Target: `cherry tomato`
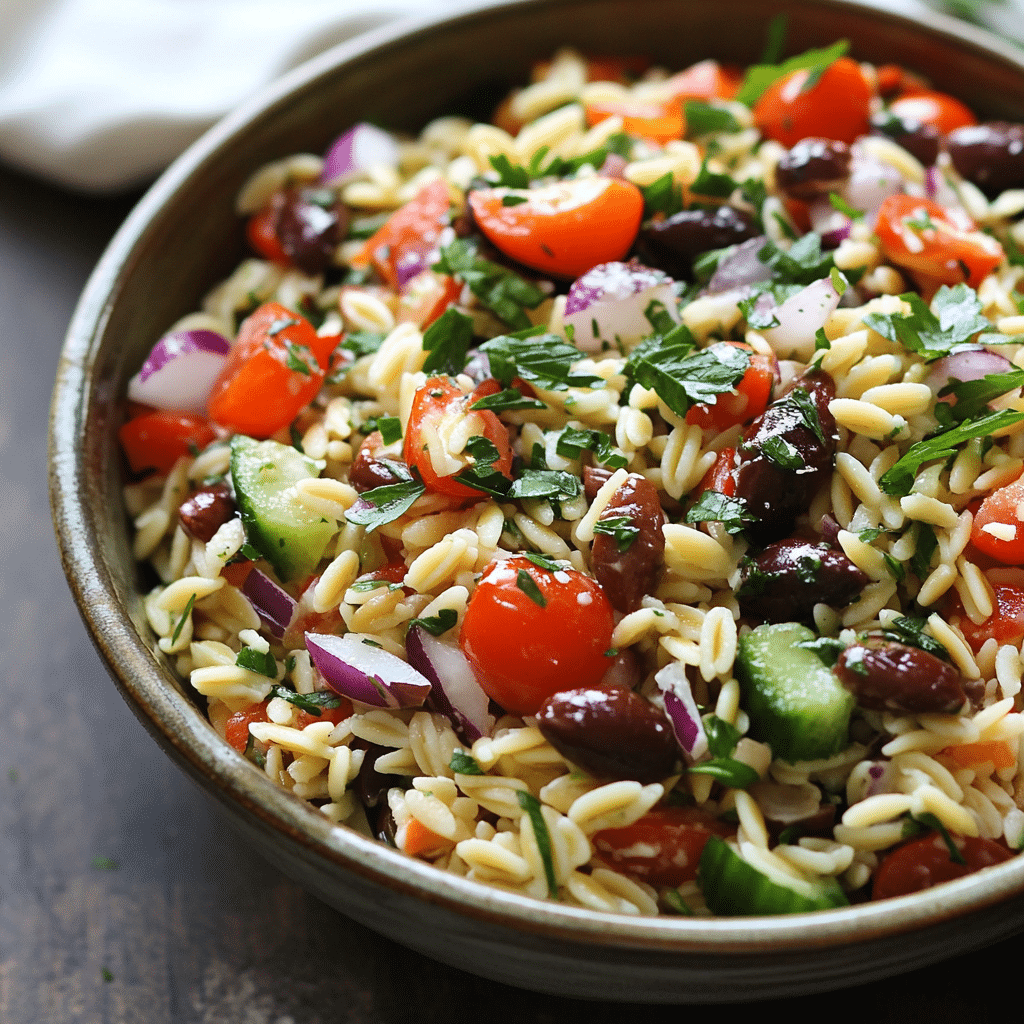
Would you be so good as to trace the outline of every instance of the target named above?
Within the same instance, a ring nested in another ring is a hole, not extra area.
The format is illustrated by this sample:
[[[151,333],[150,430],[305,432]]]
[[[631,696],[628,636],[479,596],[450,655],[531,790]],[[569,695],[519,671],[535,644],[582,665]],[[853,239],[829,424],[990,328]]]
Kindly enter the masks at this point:
[[[277,236],[276,225],[278,213],[272,204],[268,204],[264,209],[249,219],[246,230],[247,239],[254,250],[267,259],[280,265],[287,266],[290,261]]]
[[[729,100],[735,96],[742,81],[743,73],[738,67],[720,65],[717,61],[708,59],[700,62],[684,70],[673,75],[664,84],[672,96],[684,99],[708,100],[715,99]]]
[[[650,811],[631,826],[597,831],[592,840],[598,856],[614,869],[655,886],[677,886],[695,879],[701,855],[708,839],[712,834],[726,837],[734,833],[735,829],[703,810],[695,807],[659,807]]]
[[[403,456],[408,465],[416,469],[428,490],[464,501],[479,501],[484,493],[459,481],[456,476],[471,464],[464,454],[453,455],[447,452],[444,440],[458,426],[460,434],[468,427],[471,436],[482,436],[492,443],[498,451],[498,459],[492,464],[494,469],[507,477],[511,476],[512,456],[507,429],[493,412],[486,410],[470,411],[469,407],[475,399],[466,395],[447,378],[436,377],[428,379],[415,393],[405,436]],[[471,417],[472,422],[464,425],[460,421]],[[440,472],[438,466],[444,464],[445,471]]]
[[[462,291],[462,284],[454,278],[446,275],[441,275],[429,269],[425,269],[413,277],[403,285],[398,307],[397,320],[401,323],[411,323],[424,330],[446,311],[453,304],[457,302]]]
[[[945,616],[956,624],[973,651],[978,652],[988,639],[995,639],[1000,645],[1009,643],[1019,647],[1024,639],[1024,588],[1007,583],[993,584],[995,603],[993,614],[979,625],[968,618],[958,595],[954,591]]]
[[[1005,564],[1024,564],[1024,524],[1017,514],[1024,501],[1024,476],[994,491],[984,499],[973,520],[971,542],[975,548]]]
[[[1009,849],[993,840],[981,838],[953,836],[953,840],[966,863],[958,864],[951,859],[944,838],[939,833],[931,833],[897,848],[883,859],[875,873],[871,899],[884,899],[920,891],[940,883],[962,877],[988,866],[1008,860],[1014,855]]]
[[[943,135],[947,135],[956,128],[978,124],[977,119],[969,108],[955,98],[944,93],[928,90],[920,90],[902,96],[894,101],[889,108],[891,113],[906,122],[913,122],[932,125]]]
[[[682,138],[686,126],[681,102],[676,98],[662,103],[644,102],[594,102],[586,105],[585,114],[588,125],[593,126],[613,116],[622,117],[624,132],[663,144],[669,141]]]
[[[223,369],[212,387],[208,403],[210,418],[216,423],[258,439],[268,438],[291,421],[319,393],[336,339],[319,337],[309,322],[278,303],[265,303],[244,321]]]
[[[267,710],[269,700],[265,700],[246,709],[234,712],[227,718],[225,725],[225,738],[232,747],[240,752],[244,752],[248,744],[249,738],[249,726],[253,723],[268,721]]]
[[[508,711],[520,714],[535,714],[545,699],[558,691],[597,684],[611,663],[609,652],[614,622],[612,607],[597,581],[573,569],[550,570],[541,567],[522,554],[490,563],[470,599],[461,632],[460,643],[486,694]]]
[[[716,460],[703,477],[696,491],[697,496],[708,490],[714,491],[729,497],[735,496],[736,487],[735,470],[737,465],[736,452],[735,448],[727,447],[720,451]]]
[[[858,137],[869,133],[872,90],[858,63],[847,57],[841,57],[828,65],[813,81],[811,68],[793,71],[772,83],[754,105],[753,111],[755,124],[766,137],[776,141],[789,148],[805,137],[821,137],[852,144]]]
[[[720,432],[730,427],[752,419],[764,411],[770,401],[775,378],[775,364],[772,358],[752,351],[745,343],[726,342],[730,345],[751,351],[750,365],[732,394],[725,393],[718,396],[714,404],[700,403],[690,408],[686,415],[686,422]]]
[[[402,281],[421,269],[425,259],[437,246],[442,229],[449,224],[451,199],[447,184],[440,178],[423,187],[412,200],[396,211],[388,220],[366,243],[362,251],[352,262],[357,267],[371,264],[390,287],[397,289]]]
[[[576,278],[600,263],[618,261],[626,255],[638,231],[643,211],[643,195],[635,185],[622,179],[593,176],[562,181],[532,189],[499,188],[475,190],[469,193],[468,200],[479,228],[499,250],[528,267],[563,278]]]
[[[880,207],[876,228],[884,255],[893,263],[938,284],[954,285],[965,282],[974,288],[1004,259],[1003,249],[995,239],[978,231],[966,215],[958,216],[933,201],[901,194],[888,197]]]
[[[204,448],[216,437],[216,431],[206,419],[196,414],[161,410],[140,413],[122,425],[118,432],[119,441],[132,471],[138,474],[152,469],[161,474],[167,474],[179,459]]]

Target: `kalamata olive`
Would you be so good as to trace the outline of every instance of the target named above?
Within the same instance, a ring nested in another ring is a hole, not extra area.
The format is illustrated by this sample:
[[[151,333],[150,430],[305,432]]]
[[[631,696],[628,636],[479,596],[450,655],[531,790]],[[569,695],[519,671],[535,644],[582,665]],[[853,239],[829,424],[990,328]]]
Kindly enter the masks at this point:
[[[779,188],[791,198],[809,200],[840,191],[849,174],[851,161],[850,149],[844,142],[822,138],[805,138],[783,154],[776,167],[776,182]]]
[[[379,431],[373,431],[362,442],[350,469],[349,481],[356,491],[361,493],[378,487],[395,483],[400,479],[391,468],[392,464],[401,462],[396,458],[383,456],[385,447],[382,436]]]
[[[679,751],[670,723],[663,713],[642,696],[624,687],[604,688],[589,687],[556,692],[542,704],[537,716],[538,727],[547,740],[569,761],[598,778],[633,780],[646,784],[662,780],[678,771]]]
[[[771,543],[761,552],[743,562],[741,582],[737,595],[742,615],[768,622],[807,621],[812,618],[814,605],[821,603],[837,608],[846,607],[870,580],[843,552],[824,545],[798,539],[788,539]]]
[[[1024,187],[1024,125],[1010,122],[995,121],[957,128],[946,138],[946,147],[954,167],[967,180],[973,183],[989,198],[994,198],[1007,189]]]
[[[890,139],[909,152],[926,167],[934,165],[937,159],[940,148],[940,133],[934,125],[898,116],[888,111],[882,111],[872,116],[871,123],[873,131]]]
[[[236,508],[231,491],[226,484],[217,484],[197,490],[179,506],[179,521],[184,531],[190,536],[205,543],[210,541],[220,527],[235,515]]]
[[[388,748],[357,738],[352,741],[350,745],[353,749],[360,749],[366,751],[356,781],[356,788],[360,801],[365,808],[375,807],[382,801],[386,804],[386,796],[388,789],[394,785],[395,779],[377,772],[374,766],[379,757],[389,752]]]
[[[641,231],[641,236],[656,266],[676,278],[690,278],[695,258],[706,252],[743,242],[760,234],[760,229],[754,217],[749,213],[724,205],[711,210],[698,208],[682,211],[661,221],[655,221]]]
[[[787,394],[770,405],[748,428],[739,450],[740,461],[736,473],[736,497],[742,499],[757,520],[747,528],[747,534],[756,544],[765,544],[791,533],[797,516],[807,509],[819,486],[827,479],[833,464],[838,437],[835,420],[828,407],[835,394],[834,381],[826,371],[814,370],[801,376]]]
[[[629,474],[616,490],[598,518],[592,550],[592,566],[594,574],[615,610],[626,612],[637,609],[643,597],[654,590],[661,568],[665,544],[662,528],[665,520],[657,490],[651,482],[639,474]],[[613,533],[600,532],[602,526]]]
[[[585,466],[583,472],[584,492],[588,502],[592,502],[600,489],[613,474],[612,470],[599,466]]]
[[[318,274],[330,266],[337,245],[345,236],[348,226],[348,209],[340,204],[330,189],[290,188],[278,193],[279,199],[275,196],[275,233],[283,250],[295,266],[306,274]]]
[[[966,700],[963,679],[959,671],[949,663],[919,648],[880,638],[868,637],[846,649],[839,656],[834,671],[845,686],[853,692],[860,706],[872,710],[884,710],[912,714],[957,712]]]

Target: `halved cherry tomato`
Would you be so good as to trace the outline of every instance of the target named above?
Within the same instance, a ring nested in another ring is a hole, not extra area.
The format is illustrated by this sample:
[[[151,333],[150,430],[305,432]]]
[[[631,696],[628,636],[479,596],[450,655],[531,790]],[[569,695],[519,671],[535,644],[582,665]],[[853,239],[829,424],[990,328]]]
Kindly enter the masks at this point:
[[[471,464],[464,454],[452,455],[446,451],[444,440],[457,426],[462,432],[468,425],[471,436],[482,436],[492,443],[498,451],[498,457],[492,465],[495,470],[507,477],[511,476],[512,454],[507,430],[495,414],[487,410],[470,411],[469,407],[474,400],[445,377],[429,378],[415,393],[404,440],[403,458],[409,466],[416,469],[428,490],[464,501],[480,501],[484,493],[459,481],[456,476]],[[447,472],[439,472],[437,467],[446,464]],[[473,418],[469,425],[459,423],[467,418]]]
[[[425,257],[436,248],[442,229],[449,224],[451,199],[447,184],[440,178],[423,187],[412,200],[396,211],[388,220],[365,244],[362,250],[352,261],[353,266],[361,267],[371,264],[390,287],[398,288],[402,280],[410,276],[410,269],[417,273]]]
[[[994,491],[984,499],[973,520],[971,542],[975,548],[1005,564],[1019,565],[1024,563],[1024,522],[1021,517],[1024,512],[1024,476]]]
[[[880,207],[876,228],[884,255],[893,263],[938,284],[953,285],[964,282],[975,288],[1004,258],[1003,248],[995,239],[978,231],[966,215],[959,216],[930,200],[901,194],[888,197]]]
[[[279,212],[269,203],[264,209],[250,218],[247,224],[246,233],[248,241],[254,250],[267,259],[280,265],[287,266],[290,261],[279,240],[276,229],[276,223]]]
[[[711,835],[726,837],[734,834],[735,828],[715,818],[706,811],[695,807],[660,807],[652,810],[630,826],[596,832],[592,841],[598,856],[614,869],[655,886],[678,886],[695,878],[704,846]]]
[[[730,446],[721,450],[712,466],[705,474],[696,490],[697,497],[705,491],[710,490],[720,493],[728,497],[734,496],[736,489],[735,469],[737,465],[736,450]]]
[[[682,138],[686,127],[681,101],[673,98],[661,103],[632,101],[620,102],[591,102],[584,107],[587,125],[594,126],[614,115],[622,118],[624,132],[663,144],[669,141]]]
[[[977,124],[977,119],[971,110],[957,99],[944,93],[930,90],[921,90],[899,97],[889,107],[890,112],[904,121],[932,125],[944,136],[957,128]]]
[[[770,401],[775,378],[774,361],[769,357],[752,351],[748,344],[737,342],[723,343],[751,351],[750,365],[732,394],[726,393],[717,396],[715,404],[700,403],[690,408],[686,415],[686,423],[699,425],[703,429],[713,429],[719,432],[754,418],[764,411]]]
[[[240,752],[244,752],[249,742],[249,724],[268,721],[267,710],[269,700],[265,700],[248,708],[231,713],[225,722],[225,738],[232,747]]]
[[[179,458],[192,454],[208,445],[216,436],[216,432],[207,419],[192,413],[159,410],[140,413],[122,425],[118,432],[118,438],[131,469],[135,474],[150,470],[163,474],[170,472]]]
[[[1008,860],[1014,855],[1008,848],[991,839],[972,837],[952,836],[953,840],[966,863],[958,864],[951,859],[945,841],[939,833],[932,833],[897,848],[883,859],[875,873],[872,890],[872,900],[884,899],[920,891],[940,883],[962,877],[988,866]]]
[[[301,409],[315,397],[321,388],[337,337],[320,337],[306,319],[277,303],[265,303],[244,321],[223,369],[212,387],[208,403],[210,418],[215,422],[258,439],[267,438],[292,421]]]
[[[558,691],[597,684],[611,663],[609,652],[614,622],[611,604],[597,581],[573,569],[550,570],[539,566],[522,554],[491,563],[471,595],[459,641],[486,694],[508,711],[520,714],[535,714],[545,699]]]
[[[858,63],[847,57],[840,57],[819,73],[808,69],[794,71],[772,83],[754,105],[753,111],[755,124],[765,136],[789,148],[805,137],[821,137],[852,144],[858,137],[869,133],[872,90]]]
[[[967,617],[964,606],[954,590],[946,609],[946,617],[958,627],[969,645],[977,653],[989,638],[996,640],[1000,645],[1009,643],[1019,647],[1024,637],[1024,588],[1006,583],[992,585],[995,601],[994,613],[982,623],[977,624]]]
[[[528,267],[563,278],[576,278],[598,264],[620,260],[628,252],[638,231],[643,211],[643,195],[635,185],[622,179],[593,176],[561,181],[531,189],[498,188],[475,190],[469,193],[468,200],[479,228],[499,250]]]
[[[452,305],[457,302],[462,291],[462,284],[451,276],[439,274],[426,268],[403,285],[398,307],[397,320],[401,323],[411,323],[422,329],[426,329]]]
[[[736,95],[743,78],[743,71],[737,67],[720,65],[717,61],[709,59],[695,64],[690,67],[671,76],[664,84],[672,96],[682,99],[710,100],[715,99],[731,99]]]

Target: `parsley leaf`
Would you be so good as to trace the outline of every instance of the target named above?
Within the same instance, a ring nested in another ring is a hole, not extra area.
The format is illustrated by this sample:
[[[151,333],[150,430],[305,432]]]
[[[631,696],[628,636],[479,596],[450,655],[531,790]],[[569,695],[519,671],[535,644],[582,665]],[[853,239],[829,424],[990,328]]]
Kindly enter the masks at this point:
[[[415,618],[409,622],[409,628],[415,625],[422,626],[427,632],[436,637],[441,635],[455,626],[458,618],[457,612],[453,609],[444,608],[440,610],[437,615],[424,618]]]
[[[515,330],[528,329],[532,323],[523,309],[537,307],[546,296],[538,287],[507,268],[480,258],[475,243],[467,239],[457,239],[440,250],[439,259],[431,269],[463,281],[477,298],[481,305]]]
[[[949,653],[941,643],[925,632],[927,620],[923,618],[917,618],[906,616],[901,616],[894,620],[889,627],[881,631],[884,637],[906,645],[917,647],[946,661],[950,660]]]
[[[530,792],[523,790],[517,790],[516,794],[519,805],[523,809],[530,821],[533,830],[535,842],[543,864],[549,893],[552,898],[557,898],[558,888],[553,864],[551,837],[546,823],[542,814],[540,802]]]
[[[385,334],[367,331],[358,331],[346,334],[344,339],[341,343],[340,348],[353,353],[356,358],[367,355],[376,353],[384,342]]]
[[[944,284],[936,293],[930,308],[917,293],[905,293],[899,297],[911,306],[911,313],[872,313],[863,318],[865,324],[884,336],[929,361],[948,355],[953,348],[968,341],[980,331],[990,327],[990,323],[981,313],[981,305],[975,292],[964,284],[959,284],[952,288]]]
[[[840,40],[827,48],[809,50],[778,64],[758,64],[749,68],[735,98],[740,102],[752,107],[771,84],[793,71],[805,69],[816,70],[819,76],[824,69],[848,51],[850,43],[846,40]]]
[[[706,490],[700,496],[696,503],[687,511],[685,519],[688,524],[703,522],[720,522],[728,533],[736,534],[757,521],[757,517],[751,513],[742,499],[730,497],[713,490]]]
[[[714,758],[722,758],[729,757],[735,750],[741,735],[738,729],[727,721],[715,715],[711,714],[703,717],[704,729],[708,744],[709,751]]]
[[[277,685],[271,688],[272,696],[285,700],[311,715],[319,717],[323,710],[341,707],[341,701],[338,695],[329,690],[315,691],[309,694],[300,694],[286,686]]]
[[[961,865],[966,865],[965,859],[946,828],[938,818],[931,811],[918,814],[909,814],[904,827],[904,836],[919,834],[922,828],[939,832],[943,839],[948,849],[950,860],[954,863]]]
[[[758,251],[757,259],[772,270],[773,278],[780,283],[791,284],[808,285],[829,275],[834,263],[832,252],[823,252],[821,248],[821,237],[812,231],[801,237],[786,251],[770,240]]]
[[[476,760],[468,753],[460,749],[454,749],[449,765],[449,768],[455,773],[466,775],[474,775],[481,776],[485,773]]]
[[[269,651],[265,653],[259,651],[252,647],[245,647],[237,654],[235,665],[271,678],[277,678],[277,667],[275,659]]]
[[[196,595],[194,592],[190,597],[178,620],[172,635],[171,642],[172,645],[176,643],[182,631],[185,622],[191,614],[196,600]]]
[[[914,525],[915,535],[915,551],[910,560],[911,569],[919,579],[924,580],[930,573],[932,556],[938,545],[937,536],[933,527],[929,524],[917,521]]]
[[[505,497],[511,485],[510,479],[493,467],[500,458],[500,454],[493,442],[481,435],[475,435],[466,442],[465,451],[473,460],[473,464],[458,474],[457,479],[468,486],[496,497]]]
[[[517,571],[516,584],[519,589],[532,601],[537,605],[542,608],[546,607],[547,601],[535,581],[527,570],[522,568]]]
[[[900,496],[909,494],[913,486],[916,473],[922,465],[935,460],[948,458],[955,454],[957,446],[974,438],[990,436],[994,432],[1024,420],[1024,413],[1007,410],[989,413],[973,420],[967,420],[949,430],[916,443],[906,453],[893,467],[883,474],[879,481],[880,488],[886,494]]]
[[[357,501],[347,511],[345,517],[348,522],[365,526],[369,532],[380,526],[395,520],[405,513],[425,490],[424,484],[410,472],[403,462],[390,462],[390,468],[398,479],[396,483],[382,485],[362,493]]]
[[[524,470],[522,476],[513,483],[505,496],[511,499],[564,497],[569,498],[578,496],[581,492],[582,487],[580,479],[571,473],[547,469],[528,469]]]
[[[729,788],[744,789],[761,779],[759,773],[749,765],[729,757],[710,759],[688,768],[689,773],[709,775]]]
[[[1016,368],[1003,373],[988,374],[981,378],[967,381],[952,380],[938,392],[940,398],[950,394],[956,398],[955,404],[936,403],[936,414],[942,406],[951,418],[956,421],[971,418],[984,411],[990,401],[1024,385],[1024,369]]]
[[[564,428],[559,435],[555,447],[556,453],[564,458],[571,459],[579,458],[585,451],[593,452],[595,459],[600,463],[615,469],[624,468],[629,460],[613,444],[610,435],[599,430],[590,428],[577,428],[570,425]]]
[[[504,387],[508,387],[515,375],[542,390],[566,390],[570,387],[600,387],[605,384],[602,378],[588,374],[572,374],[571,366],[582,359],[582,354],[576,347],[567,343],[557,335],[548,332],[542,327],[536,327],[513,334],[497,336],[480,345],[480,351],[488,356],[492,373]]]
[[[831,668],[835,665],[840,654],[846,649],[846,645],[840,639],[824,636],[809,640],[799,642],[794,646],[814,652],[826,667]]]
[[[641,187],[644,199],[644,206],[643,217],[646,219],[660,212],[669,218],[683,209],[682,187],[674,182],[674,178],[671,172],[667,172],[649,185]]]
[[[628,550],[639,534],[639,528],[630,516],[613,516],[606,519],[599,519],[594,523],[593,532],[610,536],[615,540],[617,549],[620,553]]]
[[[760,445],[761,453],[785,470],[797,470],[803,467],[804,463],[798,449],[779,434],[774,434],[767,437]]]
[[[453,376],[462,372],[467,363],[467,353],[473,339],[473,322],[471,318],[451,306],[428,327],[423,336],[422,349],[430,353],[424,363],[423,370],[428,374],[442,373]]]
[[[564,569],[558,562],[543,554],[534,552],[525,552],[525,557],[534,564],[541,568],[553,573]]]
[[[719,198],[727,198],[738,187],[738,183],[728,174],[711,171],[705,158],[694,182],[689,186],[689,190],[695,195]]]
[[[686,129],[688,135],[692,137],[721,132],[734,133],[740,131],[740,125],[732,113],[727,110],[699,100],[686,100],[684,106]]]
[[[547,405],[538,399],[525,397],[519,390],[513,388],[507,388],[494,394],[482,397],[469,406],[471,410],[490,410],[495,412],[524,410],[529,409],[545,409]]]

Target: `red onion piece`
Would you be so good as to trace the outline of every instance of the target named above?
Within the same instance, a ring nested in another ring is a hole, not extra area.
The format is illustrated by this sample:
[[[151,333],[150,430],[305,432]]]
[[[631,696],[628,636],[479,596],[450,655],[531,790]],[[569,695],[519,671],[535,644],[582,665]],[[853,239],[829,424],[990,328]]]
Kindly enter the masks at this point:
[[[662,272],[645,266],[634,260],[628,263],[612,262],[597,265],[576,280],[569,290],[563,317],[564,323],[574,329],[574,343],[583,352],[597,352],[619,339],[627,344],[650,334],[652,327],[644,313],[653,300],[662,303],[674,320],[678,322],[678,302],[671,279]]]
[[[213,331],[201,329],[170,333],[162,337],[152,349],[139,372],[128,383],[128,399],[162,409],[170,409],[205,414],[208,393],[224,365],[231,346],[227,338]]]
[[[758,236],[740,243],[729,253],[723,256],[705,289],[705,294],[719,294],[735,289],[767,281],[771,278],[771,269],[756,257],[767,241],[766,236]]]
[[[898,170],[890,164],[881,161],[865,152],[859,144],[853,144],[850,173],[840,195],[852,208],[864,212],[867,225],[873,228],[880,208],[886,199],[905,190],[906,181]]]
[[[673,728],[674,734],[689,764],[694,764],[708,754],[708,744],[700,714],[682,664],[674,662],[659,671],[654,679],[664,696],[665,709]]]
[[[828,198],[821,198],[810,203],[808,210],[812,230],[821,236],[821,248],[828,250],[837,248],[840,243],[849,236],[852,225],[851,217],[834,208]]]
[[[397,163],[399,155],[398,143],[391,134],[368,123],[358,123],[338,138],[327,151],[321,175],[321,184],[334,184],[356,175],[375,165]]]
[[[328,685],[339,694],[369,706],[395,709],[421,706],[431,689],[430,681],[404,661],[387,651],[352,634],[342,636],[306,632],[305,637],[306,647],[314,664]]]
[[[840,296],[829,277],[812,283],[783,302],[774,312],[779,325],[762,331],[763,337],[779,356],[791,356],[806,362],[814,355],[815,335],[839,305]]]
[[[481,688],[469,663],[459,647],[436,638],[420,625],[413,625],[406,636],[406,649],[410,664],[433,684],[427,702],[429,707],[446,716],[454,725],[462,738],[470,744],[483,735],[489,735],[495,719],[489,712],[489,699]]]
[[[277,638],[282,637],[292,618],[297,602],[284,590],[259,569],[253,568],[249,573],[241,589],[268,630]]]
[[[979,346],[970,346],[956,349],[949,355],[936,360],[924,382],[936,395],[951,381],[968,381],[980,379],[987,375],[1009,372],[1015,368],[1013,363],[1005,357]]]

